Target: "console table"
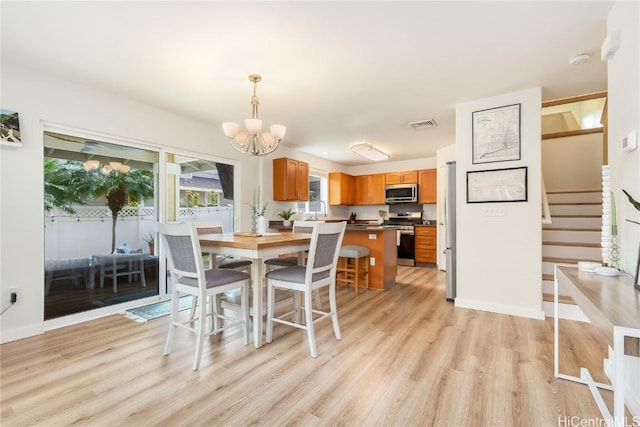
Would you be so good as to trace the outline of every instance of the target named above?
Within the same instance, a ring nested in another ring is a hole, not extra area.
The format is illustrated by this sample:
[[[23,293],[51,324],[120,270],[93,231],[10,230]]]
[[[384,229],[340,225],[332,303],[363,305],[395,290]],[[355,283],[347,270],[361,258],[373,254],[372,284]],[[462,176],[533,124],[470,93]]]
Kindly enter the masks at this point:
[[[574,267],[556,265],[554,274],[554,377],[586,384],[589,388],[603,417],[609,421],[608,425],[625,426],[625,405],[624,401],[625,385],[625,355],[640,357],[640,293],[633,285],[633,280],[630,276],[622,275],[614,277],[602,276],[595,273],[583,272]],[[613,347],[612,385],[595,383],[587,369],[581,367],[580,378],[560,373],[558,358],[559,352],[558,289],[560,285],[564,288],[587,316],[594,326],[603,331],[609,339],[609,345]],[[597,388],[612,390],[614,398],[613,417]]]

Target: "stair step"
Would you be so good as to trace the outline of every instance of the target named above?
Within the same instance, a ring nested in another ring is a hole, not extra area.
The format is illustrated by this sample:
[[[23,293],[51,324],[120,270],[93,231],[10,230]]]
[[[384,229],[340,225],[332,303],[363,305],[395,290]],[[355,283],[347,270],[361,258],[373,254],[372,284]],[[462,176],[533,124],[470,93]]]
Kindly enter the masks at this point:
[[[592,244],[601,245],[601,230],[587,230],[575,229],[569,230],[560,228],[558,229],[542,229],[542,236],[543,244],[546,244],[543,242],[556,242],[560,243],[565,242],[570,242],[578,244]]]
[[[569,258],[583,260],[587,259],[600,258],[602,251],[600,245],[590,246],[586,246],[582,244],[571,244],[567,245],[557,244],[544,244],[542,247],[542,256],[545,257]]]
[[[551,217],[551,224],[545,224],[543,228],[546,230],[554,230],[560,228],[589,229],[600,229],[602,222],[601,215],[556,215]]]
[[[585,203],[567,204],[563,203],[551,204],[550,202],[549,206],[550,212],[552,217],[556,215],[601,215],[602,211],[602,203]]]
[[[563,227],[559,227],[557,228],[549,229],[549,231],[570,231],[591,232],[596,232],[600,233],[602,229],[598,228],[577,228]]]
[[[578,259],[572,258],[552,257],[543,257],[541,261],[556,264],[570,264],[577,265],[579,261],[593,262],[597,263],[601,263],[603,261],[600,259]]]
[[[554,275],[552,274],[543,274],[542,276],[542,280],[553,281],[554,281]]]
[[[558,246],[577,247],[596,248],[600,248],[602,244],[598,243],[593,243],[571,242],[561,242],[547,241],[543,241],[542,243],[543,245],[552,246]]]
[[[547,192],[547,196],[549,203],[564,202],[602,202],[602,194],[601,190],[592,190],[594,191],[560,192]]]
[[[566,304],[576,305],[575,301],[569,296],[567,295],[558,295],[558,299],[559,303]],[[554,302],[554,296],[553,294],[543,293],[543,301],[548,302]]]

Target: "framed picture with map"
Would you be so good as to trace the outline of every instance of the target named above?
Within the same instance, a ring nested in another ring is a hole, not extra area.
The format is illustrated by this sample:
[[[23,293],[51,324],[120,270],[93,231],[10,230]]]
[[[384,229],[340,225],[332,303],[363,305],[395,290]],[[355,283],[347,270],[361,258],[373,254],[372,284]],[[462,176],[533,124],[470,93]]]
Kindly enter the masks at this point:
[[[520,160],[521,156],[520,109],[520,104],[515,104],[472,112],[472,163],[476,164],[507,161]]]

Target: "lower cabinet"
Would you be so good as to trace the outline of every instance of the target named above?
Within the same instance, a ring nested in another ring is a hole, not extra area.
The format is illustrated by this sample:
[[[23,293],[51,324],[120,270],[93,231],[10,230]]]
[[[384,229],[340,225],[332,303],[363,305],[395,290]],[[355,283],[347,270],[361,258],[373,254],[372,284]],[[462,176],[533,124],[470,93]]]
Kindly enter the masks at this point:
[[[430,226],[415,226],[415,263],[436,263],[437,239],[437,231],[436,227]]]

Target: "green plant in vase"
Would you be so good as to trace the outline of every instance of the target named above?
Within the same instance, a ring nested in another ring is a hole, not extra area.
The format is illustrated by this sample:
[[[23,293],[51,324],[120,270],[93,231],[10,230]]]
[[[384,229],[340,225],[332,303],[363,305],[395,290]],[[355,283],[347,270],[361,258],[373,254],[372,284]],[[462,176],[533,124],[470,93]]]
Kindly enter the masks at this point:
[[[283,225],[286,226],[290,226],[291,224],[291,217],[297,213],[290,208],[277,213],[279,214],[277,215],[283,219]]]
[[[249,204],[252,212],[252,225],[251,232],[256,233],[258,228],[258,218],[264,216],[268,203],[268,202],[261,206],[260,195],[260,187],[257,187],[254,191],[253,197],[253,201]]]

